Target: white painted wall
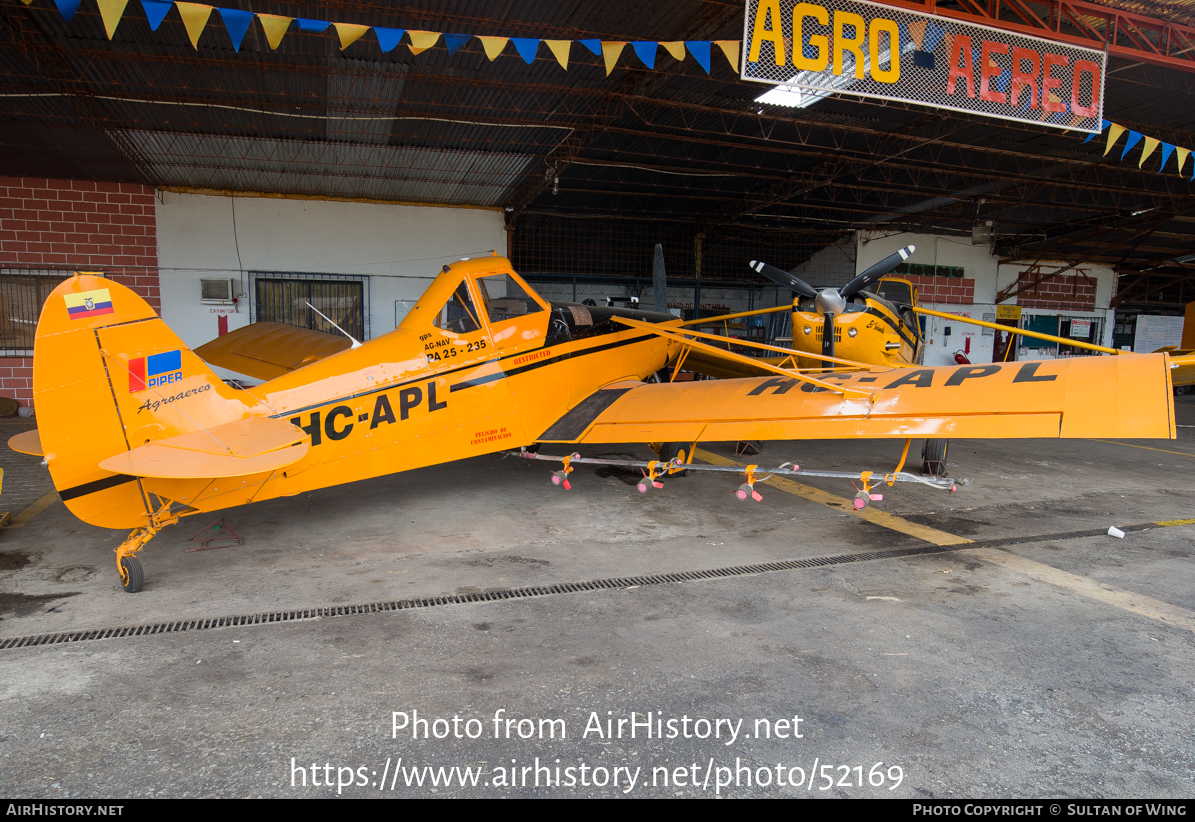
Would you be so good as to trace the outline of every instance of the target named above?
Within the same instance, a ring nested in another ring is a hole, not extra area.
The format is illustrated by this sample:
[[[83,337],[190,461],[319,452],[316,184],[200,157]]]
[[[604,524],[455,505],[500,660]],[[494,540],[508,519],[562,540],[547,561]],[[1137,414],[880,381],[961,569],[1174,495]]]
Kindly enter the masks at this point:
[[[200,278],[228,278],[241,281],[241,291],[249,291],[248,271],[271,271],[368,275],[370,337],[375,337],[395,329],[395,301],[404,300],[409,308],[448,261],[488,254],[492,248],[505,255],[506,243],[503,214],[495,209],[432,207],[329,201],[215,196],[158,192],[156,214],[163,318],[188,346],[196,347],[217,337],[217,315],[200,301]],[[230,330],[248,322],[248,306],[242,304],[230,322]]]

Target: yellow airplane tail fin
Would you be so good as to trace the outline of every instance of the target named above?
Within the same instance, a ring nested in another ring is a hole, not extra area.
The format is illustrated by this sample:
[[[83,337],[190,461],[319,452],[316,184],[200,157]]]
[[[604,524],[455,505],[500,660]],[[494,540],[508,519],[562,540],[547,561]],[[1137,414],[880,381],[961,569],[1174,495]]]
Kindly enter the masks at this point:
[[[45,302],[38,324],[34,345],[33,392],[41,447],[58,493],[72,513],[87,522],[105,527],[134,527],[145,524],[159,503],[146,492],[139,475],[104,470],[99,464],[153,441],[208,429],[245,418],[248,405],[235,389],[225,385],[165,324],[143,299],[127,287],[93,274],[80,273],[56,288]]]

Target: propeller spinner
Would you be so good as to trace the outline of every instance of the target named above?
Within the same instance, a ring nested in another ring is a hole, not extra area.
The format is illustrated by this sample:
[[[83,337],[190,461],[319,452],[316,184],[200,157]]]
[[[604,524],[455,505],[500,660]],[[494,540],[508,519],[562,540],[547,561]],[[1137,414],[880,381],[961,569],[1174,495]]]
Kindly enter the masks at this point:
[[[826,288],[818,291],[793,274],[763,262],[751,261],[750,266],[756,272],[804,297],[814,298],[816,311],[824,316],[822,343],[822,354],[828,356],[834,356],[834,317],[843,312],[848,299],[876,282],[909,258],[915,250],[915,246],[910,245],[883,259],[855,277],[840,289]],[[823,367],[830,367],[830,362],[823,362]]]

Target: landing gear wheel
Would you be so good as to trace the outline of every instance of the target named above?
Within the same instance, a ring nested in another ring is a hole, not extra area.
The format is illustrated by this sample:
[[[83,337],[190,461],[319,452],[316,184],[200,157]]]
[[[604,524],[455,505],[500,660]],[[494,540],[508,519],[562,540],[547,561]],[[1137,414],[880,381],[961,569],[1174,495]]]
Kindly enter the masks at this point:
[[[659,454],[660,460],[666,462],[676,459],[683,463],[687,463],[690,457],[689,450],[689,444],[685,443],[665,443],[660,447]],[[682,470],[668,475],[674,477],[682,477],[687,475],[687,470]]]
[[[948,475],[946,469],[948,445],[948,439],[927,439],[923,445],[922,454],[923,464],[921,473],[936,477],[944,477]]]
[[[143,583],[143,572],[142,567],[138,559],[132,555],[121,558],[120,563],[123,574],[122,582],[125,591],[129,593],[136,593],[141,591]]]

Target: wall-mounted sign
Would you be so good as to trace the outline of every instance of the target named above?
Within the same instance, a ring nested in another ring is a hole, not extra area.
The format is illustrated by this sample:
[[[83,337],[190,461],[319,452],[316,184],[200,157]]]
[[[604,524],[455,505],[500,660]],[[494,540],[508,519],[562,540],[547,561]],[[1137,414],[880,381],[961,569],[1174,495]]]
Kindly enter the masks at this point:
[[[998,305],[996,308],[996,318],[999,320],[1019,320],[1021,316],[1021,307],[1014,305]]]
[[[859,0],[822,0],[816,3],[791,0],[746,0],[741,79],[781,86],[760,100],[802,107],[833,93],[917,103],[944,109],[1094,133],[1100,132],[1106,56],[1100,51]]]

